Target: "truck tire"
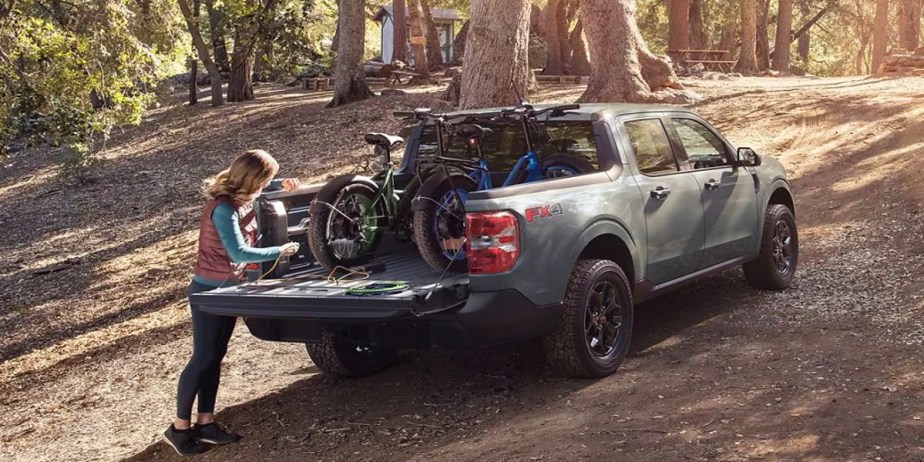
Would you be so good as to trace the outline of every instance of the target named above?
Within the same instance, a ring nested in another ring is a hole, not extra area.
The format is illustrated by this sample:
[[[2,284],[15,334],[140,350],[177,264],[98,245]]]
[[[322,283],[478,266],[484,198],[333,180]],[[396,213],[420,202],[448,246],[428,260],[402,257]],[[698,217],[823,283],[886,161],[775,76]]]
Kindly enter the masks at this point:
[[[416,210],[413,217],[414,240],[422,257],[435,271],[451,273],[461,273],[467,271],[467,260],[464,248],[455,251],[444,250],[442,243],[449,239],[455,242],[465,239],[465,216],[464,203],[469,193],[478,190],[478,185],[472,178],[462,175],[453,175],[450,179],[444,180],[425,201],[423,208]],[[454,187],[463,204],[455,204],[458,200],[452,191]],[[438,204],[449,204],[449,209],[444,209]]]
[[[541,170],[544,177],[549,179],[582,174],[592,172],[595,170],[592,164],[584,158],[568,154],[556,154],[547,157],[541,161]]]
[[[320,207],[317,212],[312,214],[308,228],[308,241],[310,249],[316,261],[325,268],[332,269],[338,266],[348,267],[363,263],[373,255],[379,244],[381,237],[381,231],[377,231],[367,240],[361,244],[359,250],[355,256],[340,253],[330,245],[328,245],[330,228],[334,226],[331,220],[339,219],[329,207]],[[347,198],[351,197],[355,200],[363,200],[367,205],[371,203],[375,194],[375,189],[363,182],[354,182],[346,185],[332,197],[317,198],[336,207]],[[375,204],[377,216],[382,217],[387,215],[383,202],[379,201]]]
[[[747,281],[754,288],[769,290],[780,290],[788,288],[794,278],[798,261],[798,234],[794,216],[792,212],[787,206],[780,204],[770,204],[767,208],[764,227],[760,243],[760,251],[757,259],[743,265],[743,270]]]
[[[633,304],[631,287],[623,270],[611,260],[583,259],[578,261],[572,270],[565,298],[561,321],[557,329],[543,338],[543,348],[552,367],[569,376],[584,378],[599,378],[613,374],[619,368],[629,349],[633,323]]]
[[[324,337],[321,343],[307,343],[306,347],[309,357],[316,366],[325,373],[348,378],[359,378],[373,375],[385,369],[397,360],[397,351],[385,348],[360,346],[348,340],[329,335]]]

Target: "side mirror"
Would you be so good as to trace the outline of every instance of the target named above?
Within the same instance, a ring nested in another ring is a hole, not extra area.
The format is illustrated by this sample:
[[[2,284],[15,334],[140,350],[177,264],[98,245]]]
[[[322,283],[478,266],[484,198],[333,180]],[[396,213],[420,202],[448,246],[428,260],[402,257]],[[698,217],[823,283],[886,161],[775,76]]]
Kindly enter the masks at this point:
[[[761,159],[759,155],[751,148],[747,147],[740,147],[737,151],[737,161],[740,166],[746,166],[755,167],[761,165]]]

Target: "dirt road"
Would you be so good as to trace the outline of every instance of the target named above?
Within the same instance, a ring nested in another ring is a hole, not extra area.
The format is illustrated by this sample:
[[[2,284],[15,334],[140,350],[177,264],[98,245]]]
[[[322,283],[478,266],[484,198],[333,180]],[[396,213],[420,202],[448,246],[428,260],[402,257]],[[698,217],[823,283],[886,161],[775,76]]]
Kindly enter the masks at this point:
[[[924,460],[924,372],[921,349],[924,338],[924,243],[924,185],[919,178],[924,157],[924,79],[743,79],[726,82],[691,82],[707,99],[696,107],[737,145],[748,145],[784,161],[794,182],[804,255],[795,288],[778,294],[750,290],[738,271],[718,276],[637,308],[632,353],[616,376],[596,381],[563,380],[548,369],[532,341],[479,351],[419,351],[382,375],[345,382],[318,374],[299,346],[258,342],[239,323],[222,380],[220,419],[247,436],[240,444],[211,451],[200,460],[652,460]],[[392,106],[415,107],[430,98],[425,93],[317,115],[323,102],[289,90],[269,89],[262,94],[269,104],[230,105],[219,117],[209,110],[165,108],[110,151],[115,186],[106,182],[65,192],[55,183],[49,157],[12,158],[2,172],[0,199],[15,206],[0,213],[18,232],[0,238],[0,281],[12,289],[0,295],[5,334],[0,347],[0,460],[178,460],[177,456],[155,440],[170,419],[174,382],[191,346],[182,291],[194,247],[196,182],[229,154],[217,151],[265,145],[296,173],[309,177],[333,159],[356,158],[363,147],[331,141],[329,133],[355,140],[367,112]],[[579,87],[544,88],[540,99],[573,102]],[[66,259],[80,260],[73,268],[39,276],[31,273],[59,265]],[[115,195],[119,188],[148,191],[156,198]],[[167,191],[157,184],[179,185]]]

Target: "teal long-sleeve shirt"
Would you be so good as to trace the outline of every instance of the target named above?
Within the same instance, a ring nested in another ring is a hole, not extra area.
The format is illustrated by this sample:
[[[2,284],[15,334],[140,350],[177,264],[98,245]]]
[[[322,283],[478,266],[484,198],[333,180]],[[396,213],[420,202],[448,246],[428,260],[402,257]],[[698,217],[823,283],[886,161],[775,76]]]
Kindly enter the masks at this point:
[[[211,216],[214,225],[224,248],[231,262],[235,264],[257,263],[276,260],[282,251],[280,247],[259,248],[248,245],[240,228],[240,218],[233,207],[227,203],[220,203],[214,209]],[[217,281],[195,276],[194,281],[212,287],[226,286],[237,282],[235,281]],[[274,180],[267,189],[268,190],[277,184],[278,180]]]

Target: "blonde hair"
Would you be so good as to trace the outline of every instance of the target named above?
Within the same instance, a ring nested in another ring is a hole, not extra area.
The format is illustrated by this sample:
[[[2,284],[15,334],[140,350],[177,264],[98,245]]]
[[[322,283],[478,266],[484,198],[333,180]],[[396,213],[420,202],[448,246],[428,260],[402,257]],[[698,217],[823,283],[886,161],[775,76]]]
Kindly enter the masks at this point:
[[[214,199],[220,196],[228,196],[235,202],[242,203],[252,201],[267,183],[276,176],[279,169],[277,161],[264,150],[249,150],[233,160],[229,168],[222,171],[212,178],[205,180],[203,190],[207,197]]]

